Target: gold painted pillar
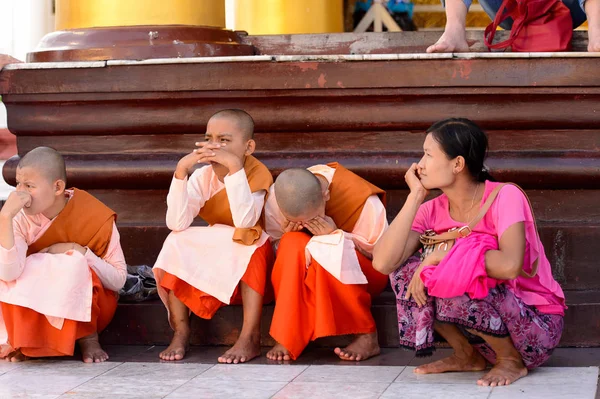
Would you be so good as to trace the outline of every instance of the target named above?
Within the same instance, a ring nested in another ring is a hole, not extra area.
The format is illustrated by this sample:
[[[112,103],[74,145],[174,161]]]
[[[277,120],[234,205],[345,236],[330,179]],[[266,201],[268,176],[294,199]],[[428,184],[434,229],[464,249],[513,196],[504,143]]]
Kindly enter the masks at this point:
[[[225,0],[56,0],[56,30],[96,27],[152,25],[202,25],[216,27],[225,27]]]
[[[331,33],[338,32],[343,32],[343,0],[235,0],[235,18],[234,29],[239,30],[246,30],[250,35],[271,34]]]

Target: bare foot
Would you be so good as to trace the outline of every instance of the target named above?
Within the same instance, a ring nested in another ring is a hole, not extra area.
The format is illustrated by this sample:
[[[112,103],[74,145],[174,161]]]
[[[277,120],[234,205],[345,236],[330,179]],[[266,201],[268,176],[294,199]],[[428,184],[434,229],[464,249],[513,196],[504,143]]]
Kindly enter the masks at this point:
[[[596,0],[587,0],[585,3],[585,10],[587,18],[588,26],[588,52],[600,52],[600,1]]]
[[[25,361],[29,359],[28,357],[22,354],[20,350],[16,350],[16,351],[10,353],[5,357],[4,358],[5,361],[12,362],[21,362]]]
[[[487,363],[486,361],[480,353],[473,349],[472,354],[471,355],[459,356],[455,353],[451,356],[438,361],[426,364],[415,368],[414,372],[418,374],[432,374],[448,372],[477,371],[481,371],[486,369]]]
[[[594,29],[590,29],[588,32],[588,52],[600,52],[600,25],[598,28]]]
[[[378,342],[377,333],[371,333],[369,334],[361,334],[356,336],[353,342],[343,349],[339,348],[335,348],[334,352],[343,360],[352,361],[361,361],[380,354],[380,349]]]
[[[466,39],[466,33],[464,29],[446,29],[438,41],[434,44],[428,47],[426,51],[428,53],[442,53],[465,52],[469,52],[469,44]]]
[[[86,337],[79,339],[78,343],[81,349],[83,362],[88,363],[98,363],[106,361],[109,357],[107,353],[102,349],[99,343],[99,338],[97,332]]]
[[[287,361],[291,360],[291,357],[289,351],[282,345],[278,343],[266,354],[267,358],[271,360],[283,361],[283,360]]]
[[[160,359],[167,361],[176,361],[184,359],[185,354],[189,347],[190,329],[183,329],[185,330],[175,332],[171,342],[167,349],[166,349],[159,354]]]
[[[247,362],[260,355],[260,334],[248,337],[239,337],[234,346],[217,359],[220,364],[221,363],[235,364]]]
[[[597,40],[599,41],[595,43],[589,42],[588,47],[588,52],[600,52],[600,40]]]
[[[487,374],[477,381],[477,384],[481,386],[491,386],[491,387],[508,385],[527,375],[528,371],[521,360],[513,359],[498,359],[495,365]]]

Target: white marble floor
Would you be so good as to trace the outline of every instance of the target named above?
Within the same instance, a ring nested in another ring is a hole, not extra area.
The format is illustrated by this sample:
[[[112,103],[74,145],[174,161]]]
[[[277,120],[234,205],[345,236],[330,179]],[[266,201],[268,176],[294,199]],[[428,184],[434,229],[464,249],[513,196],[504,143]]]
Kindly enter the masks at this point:
[[[545,399],[560,398],[595,399],[598,379],[598,367],[543,367],[534,371],[527,377],[508,387],[486,388],[477,386],[475,382],[482,373],[469,373],[422,376],[413,374],[413,367],[406,366],[274,365],[261,364],[225,365],[185,363],[110,362],[90,365],[71,360],[38,360],[18,364],[0,363],[0,398],[83,398],[87,399],[104,398],[146,399],[171,398],[340,398],[428,398],[494,399],[511,398]]]

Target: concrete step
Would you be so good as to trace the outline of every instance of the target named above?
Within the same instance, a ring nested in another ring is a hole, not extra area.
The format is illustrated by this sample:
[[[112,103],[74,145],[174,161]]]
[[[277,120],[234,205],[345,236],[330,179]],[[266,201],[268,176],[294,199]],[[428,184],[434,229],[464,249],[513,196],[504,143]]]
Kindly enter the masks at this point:
[[[168,323],[166,310],[160,301],[156,300],[136,304],[124,303],[120,304],[111,325],[101,334],[102,343],[113,345],[167,345],[173,335]],[[568,308],[565,317],[565,327],[560,347],[600,347],[600,290],[594,291],[566,291]],[[228,306],[219,310],[213,319],[209,321],[192,316],[192,345],[233,345],[238,336],[242,323],[242,306]],[[398,337],[395,297],[391,291],[386,291],[374,301],[372,309],[378,328],[380,344],[383,347],[397,347]],[[272,303],[264,306],[261,325],[262,333],[261,344],[267,346],[273,345],[274,341],[268,333],[274,307]],[[351,337],[331,337],[316,341],[316,346],[331,347],[348,343]]]

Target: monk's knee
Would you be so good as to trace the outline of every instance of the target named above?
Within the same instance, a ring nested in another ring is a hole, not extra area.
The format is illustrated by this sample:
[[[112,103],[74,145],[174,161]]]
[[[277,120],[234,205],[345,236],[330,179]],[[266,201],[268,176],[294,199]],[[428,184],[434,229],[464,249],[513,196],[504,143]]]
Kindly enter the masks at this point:
[[[284,251],[296,250],[297,251],[304,251],[305,246],[307,245],[311,238],[311,236],[304,232],[289,232],[284,234],[280,240],[278,250],[279,252]]]
[[[302,231],[296,231],[294,232],[288,232],[283,235],[281,239],[281,243],[290,241],[297,242],[297,241],[309,243],[307,242],[310,241],[311,236],[307,233]]]

